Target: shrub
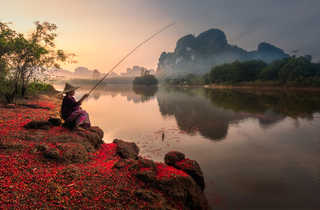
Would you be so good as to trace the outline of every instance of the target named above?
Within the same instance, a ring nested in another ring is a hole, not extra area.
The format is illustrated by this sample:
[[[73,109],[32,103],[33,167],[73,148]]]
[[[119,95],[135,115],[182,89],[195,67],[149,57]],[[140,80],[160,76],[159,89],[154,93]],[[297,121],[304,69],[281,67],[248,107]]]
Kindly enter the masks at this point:
[[[156,85],[158,84],[158,80],[154,77],[156,76],[150,75],[143,75],[145,76],[137,77],[133,80],[133,84],[136,85]]]

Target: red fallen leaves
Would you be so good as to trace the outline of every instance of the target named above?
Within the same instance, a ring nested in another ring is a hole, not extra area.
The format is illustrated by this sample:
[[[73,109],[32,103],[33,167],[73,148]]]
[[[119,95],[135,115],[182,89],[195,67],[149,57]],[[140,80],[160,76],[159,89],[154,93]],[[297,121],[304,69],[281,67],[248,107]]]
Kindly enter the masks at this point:
[[[186,173],[173,167],[163,164],[157,164],[157,178],[161,179],[162,178],[172,178],[178,176],[189,176]]]
[[[120,159],[116,154],[116,144],[103,144],[98,151],[91,155],[91,159],[88,163],[82,164],[64,164],[46,160],[36,149],[37,143],[30,141],[25,141],[24,137],[27,132],[34,132],[23,129],[23,126],[32,120],[46,120],[59,108],[54,103],[38,101],[36,104],[43,107],[49,107],[53,110],[33,109],[24,107],[13,109],[0,109],[0,147],[2,142],[18,142],[24,147],[10,151],[0,148],[0,209],[12,209],[16,208],[23,209],[72,208],[82,208],[98,209],[112,207],[119,207],[134,206],[138,209],[148,205],[145,201],[139,200],[135,195],[135,191],[145,184],[140,182],[133,176],[131,171],[126,168],[122,170],[113,169],[114,164]],[[164,164],[156,163],[157,171],[157,179],[179,176],[188,176],[184,172]],[[69,135],[75,135],[70,131],[61,127],[54,127],[47,131],[36,131],[37,133],[46,132],[42,137],[41,144],[45,144],[53,148],[60,144],[46,143],[46,137],[66,133]],[[181,204],[176,204],[177,208]]]

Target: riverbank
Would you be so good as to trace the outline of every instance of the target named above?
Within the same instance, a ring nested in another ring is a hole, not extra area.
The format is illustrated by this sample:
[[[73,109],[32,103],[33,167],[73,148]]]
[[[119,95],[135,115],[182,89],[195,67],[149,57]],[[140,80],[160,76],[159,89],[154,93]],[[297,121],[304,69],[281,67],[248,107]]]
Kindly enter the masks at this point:
[[[173,153],[167,154],[165,160],[166,164],[152,161],[139,156],[139,149],[134,143],[130,143],[120,140],[115,140],[110,144],[105,144],[103,140],[103,131],[97,127],[86,130],[81,129],[73,131],[69,131],[61,126],[58,121],[48,121],[49,117],[54,119],[59,116],[59,110],[61,99],[54,97],[42,96],[37,98],[27,100],[15,105],[0,104],[0,206],[6,209],[14,208],[31,209],[50,208],[48,209],[60,208],[99,209],[103,208],[114,209],[208,209],[207,200],[203,194],[204,184],[201,169],[197,163],[184,157],[183,153]]]
[[[202,86],[202,87],[214,89],[233,89],[252,90],[271,90],[292,91],[318,91],[316,92],[320,91],[320,87],[306,87],[288,86],[270,85],[258,85],[252,84],[230,85],[225,85],[209,84],[211,85],[206,85]]]

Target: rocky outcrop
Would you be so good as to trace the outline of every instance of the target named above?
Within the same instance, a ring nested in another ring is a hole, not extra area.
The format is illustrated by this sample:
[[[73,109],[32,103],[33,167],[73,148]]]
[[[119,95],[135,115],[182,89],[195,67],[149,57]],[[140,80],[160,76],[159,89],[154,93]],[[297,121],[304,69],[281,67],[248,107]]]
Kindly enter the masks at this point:
[[[176,162],[177,162],[181,161],[185,159],[185,154],[182,153],[177,151],[172,151],[168,153],[165,156],[165,162],[167,165],[174,166]]]
[[[76,129],[72,131],[61,127],[48,124],[49,130],[42,130],[43,123],[45,126],[48,121],[32,121],[26,128],[35,130],[38,132],[31,132],[25,139],[37,143],[32,153],[36,155],[40,154],[42,162],[56,162],[65,167],[56,173],[65,178],[64,182],[71,183],[66,186],[73,186],[75,181],[86,179],[87,192],[94,194],[89,180],[93,179],[109,186],[114,186],[115,193],[122,202],[126,203],[129,198],[134,200],[134,203],[129,206],[133,209],[141,209],[141,207],[148,209],[194,209],[205,210],[209,208],[207,200],[203,192],[204,185],[201,181],[202,171],[195,161],[186,159],[184,154],[180,152],[171,152],[166,155],[165,161],[168,165],[139,157],[139,147],[134,143],[116,139],[110,144],[103,144],[103,131],[97,127],[92,127],[88,129]],[[51,184],[52,192],[57,189],[56,184]],[[101,181],[98,177],[105,176],[105,180]],[[85,164],[91,165],[83,170]],[[121,177],[123,181],[116,182]],[[133,190],[128,190],[130,185]],[[93,174],[89,176],[83,174]],[[123,208],[122,204],[118,206]]]
[[[25,136],[25,140],[32,141],[41,143],[37,146],[37,150],[42,153],[44,157],[51,160],[55,160],[59,162],[74,163],[81,163],[85,162],[89,160],[89,153],[95,152],[100,146],[103,142],[103,132],[100,128],[96,127],[92,127],[88,129],[76,129],[72,131],[58,126],[53,126],[62,123],[58,119],[50,118],[49,121],[31,121],[23,127],[26,129],[30,129],[37,130],[37,132],[30,132]]]
[[[146,168],[143,170],[138,170],[135,174],[136,177],[148,185],[162,192],[167,195],[170,195],[170,198],[175,201],[181,201],[184,205],[183,209],[208,209],[208,203],[206,198],[198,185],[194,181],[190,176],[178,172],[173,170],[170,166],[165,166],[158,164],[156,170],[150,168]]]
[[[131,143],[127,142],[124,141],[119,139],[115,139],[113,142],[113,143],[117,144],[117,154],[121,157],[125,159],[138,159],[139,149],[135,143]]]
[[[203,174],[199,164],[195,160],[185,159],[185,155],[184,154],[180,152],[173,151],[168,153],[165,156],[165,163],[183,171],[190,175],[194,180],[200,187],[202,191],[204,190],[205,186],[205,184]]]
[[[228,43],[225,33],[218,29],[211,29],[196,36],[190,34],[185,36],[178,40],[174,52],[163,52],[160,56],[156,73],[159,76],[177,76],[190,73],[201,74],[209,72],[211,68],[217,65],[228,63],[238,60],[243,61],[258,59],[262,60],[266,62],[271,62],[275,60],[284,58],[290,56],[282,50],[268,43],[263,42],[258,45],[258,49],[255,51],[246,51],[246,50]]]

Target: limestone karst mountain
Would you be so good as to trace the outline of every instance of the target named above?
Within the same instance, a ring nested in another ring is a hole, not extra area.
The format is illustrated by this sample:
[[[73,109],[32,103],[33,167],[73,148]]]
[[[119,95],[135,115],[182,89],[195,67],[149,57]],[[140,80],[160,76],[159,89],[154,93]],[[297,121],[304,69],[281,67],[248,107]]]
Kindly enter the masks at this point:
[[[271,44],[264,42],[260,43],[256,51],[248,51],[237,46],[228,43],[225,33],[218,29],[211,29],[196,36],[190,34],[185,36],[178,40],[174,52],[163,52],[159,59],[157,70],[157,76],[174,76],[191,73],[198,74],[206,73],[214,66],[235,61],[236,60],[243,61],[257,59],[262,60],[268,63],[278,59],[284,58],[290,56],[281,49]]]

